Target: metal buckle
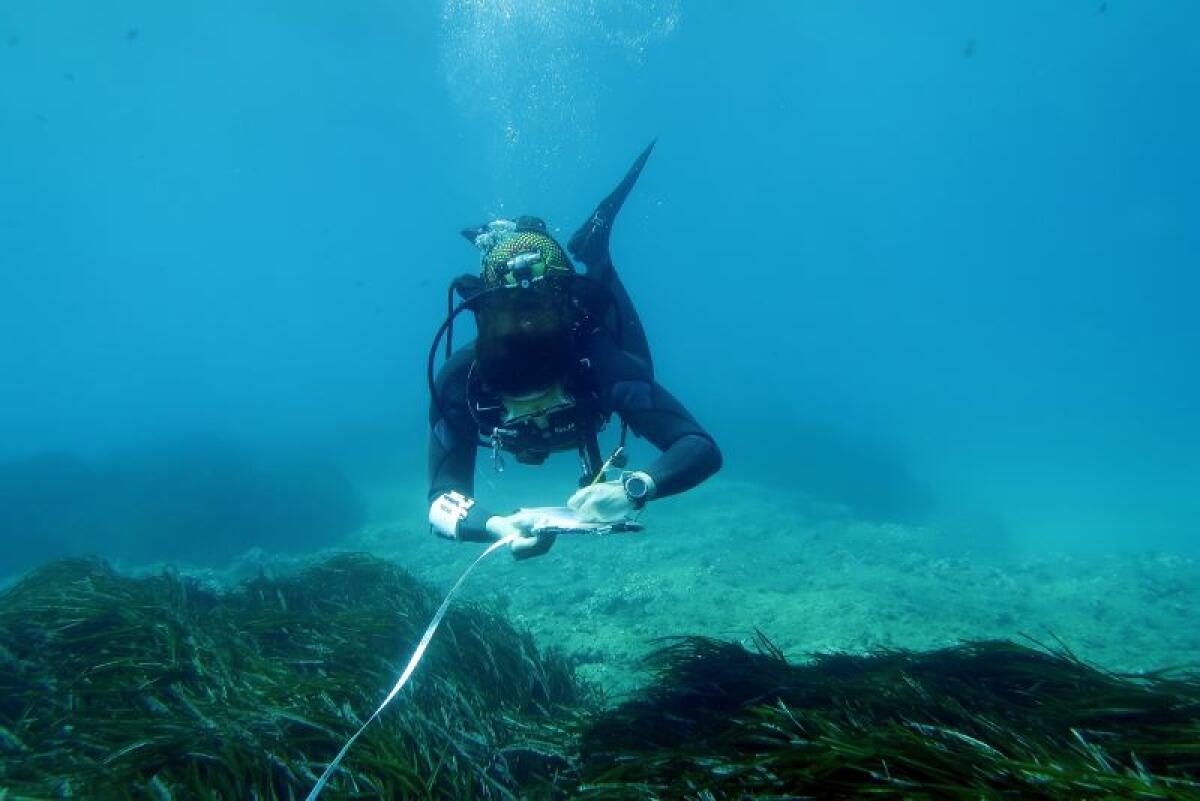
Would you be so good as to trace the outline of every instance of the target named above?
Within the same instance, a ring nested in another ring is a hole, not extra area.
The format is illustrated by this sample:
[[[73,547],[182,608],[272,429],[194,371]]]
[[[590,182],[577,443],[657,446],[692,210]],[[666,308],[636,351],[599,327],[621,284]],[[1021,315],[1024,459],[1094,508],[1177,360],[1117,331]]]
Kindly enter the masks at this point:
[[[513,433],[499,427],[495,427],[490,437],[490,441],[492,452],[492,461],[494,470],[498,473],[504,472],[505,468],[505,464],[503,456],[501,435]]]

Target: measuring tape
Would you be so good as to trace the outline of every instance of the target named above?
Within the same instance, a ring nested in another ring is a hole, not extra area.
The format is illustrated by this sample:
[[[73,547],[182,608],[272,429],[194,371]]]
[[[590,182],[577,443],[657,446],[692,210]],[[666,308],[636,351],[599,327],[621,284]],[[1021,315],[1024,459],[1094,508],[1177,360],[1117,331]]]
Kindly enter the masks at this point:
[[[412,675],[423,656],[433,636],[444,617],[452,600],[467,577],[481,561],[497,550],[517,539],[517,535],[510,535],[494,542],[469,565],[452,587],[437,610],[403,672],[391,690],[376,710],[345,744],[325,770],[307,797],[307,801],[315,801],[354,743],[371,723],[378,718],[383,711],[393,700]]]

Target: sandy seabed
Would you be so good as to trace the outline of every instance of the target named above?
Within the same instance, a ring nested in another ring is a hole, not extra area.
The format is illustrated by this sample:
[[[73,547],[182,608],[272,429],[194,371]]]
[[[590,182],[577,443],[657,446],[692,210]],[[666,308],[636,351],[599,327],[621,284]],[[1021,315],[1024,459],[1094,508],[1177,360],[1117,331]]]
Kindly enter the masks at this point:
[[[561,537],[549,555],[518,563],[500,552],[481,565],[464,586],[461,599],[498,607],[519,625],[527,627],[543,647],[557,647],[574,655],[579,676],[599,684],[615,700],[643,681],[637,663],[659,637],[701,635],[748,641],[758,629],[792,658],[823,651],[865,652],[879,648],[931,649],[965,640],[1030,637],[1047,644],[1064,644],[1080,657],[1108,670],[1137,672],[1200,663],[1200,565],[1193,559],[1162,553],[1096,555],[1086,559],[1053,554],[1016,558],[950,555],[944,532],[909,526],[858,522],[840,509],[735,480],[717,479],[685,496],[651,505],[645,516],[646,531],[637,534]],[[447,589],[483,547],[436,539],[422,522],[403,524],[379,519],[346,545],[395,560],[440,588]]]

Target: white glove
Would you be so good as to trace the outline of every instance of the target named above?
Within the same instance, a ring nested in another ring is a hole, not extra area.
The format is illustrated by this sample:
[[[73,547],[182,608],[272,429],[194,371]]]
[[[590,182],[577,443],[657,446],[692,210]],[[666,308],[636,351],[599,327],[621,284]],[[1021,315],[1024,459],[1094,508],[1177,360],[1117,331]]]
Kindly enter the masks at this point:
[[[595,484],[581,488],[570,497],[567,503],[568,507],[575,511],[581,521],[592,523],[612,523],[627,519],[635,512],[634,504],[627,495],[621,481],[609,481]]]
[[[488,532],[498,539],[513,535],[517,537],[509,545],[510,551],[515,559],[523,559],[544,554],[550,549],[556,538],[555,534],[532,535],[532,529],[545,515],[533,510],[520,510],[510,515],[490,517],[485,524]]]

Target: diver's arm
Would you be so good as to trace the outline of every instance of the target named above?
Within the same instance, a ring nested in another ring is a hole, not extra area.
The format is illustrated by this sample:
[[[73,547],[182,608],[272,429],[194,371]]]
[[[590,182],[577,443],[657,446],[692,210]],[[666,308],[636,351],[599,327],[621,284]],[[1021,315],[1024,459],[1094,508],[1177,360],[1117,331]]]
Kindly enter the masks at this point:
[[[615,403],[613,407],[636,433],[647,438],[662,451],[661,455],[645,469],[626,474],[620,481],[599,482],[582,488],[572,495],[567,504],[583,520],[594,522],[612,522],[624,519],[643,507],[647,501],[683,492],[697,485],[720,468],[722,457],[714,441],[676,399],[655,382],[642,378],[617,382],[611,386],[610,397]]]
[[[718,471],[722,464],[722,455],[714,440],[676,398],[653,380],[620,381],[611,388],[614,408],[637,434],[647,439],[662,451],[659,457],[643,470],[651,479],[654,499],[683,492],[697,485]]]
[[[434,388],[440,403],[431,401],[429,414],[430,428],[428,447],[429,519],[433,532],[445,538],[467,541],[491,541],[496,538],[488,531],[487,522],[494,515],[473,500],[476,449],[475,427],[466,406],[466,376],[474,354],[465,347],[443,366],[436,379]]]
[[[487,523],[494,515],[472,498],[476,443],[460,435],[459,439],[466,442],[446,443],[446,437],[449,426],[436,424],[430,434],[429,449],[429,463],[430,485],[428,497],[430,502],[429,521],[434,533],[445,538],[463,541],[491,541],[496,538],[489,532]]]
[[[538,536],[531,533],[536,519],[527,512],[519,511],[510,515],[496,515],[477,502],[472,496],[476,444],[474,440],[466,437],[453,438],[455,432],[446,425],[439,426],[436,419],[430,435],[429,458],[431,482],[429,493],[429,521],[432,532],[444,538],[464,542],[490,542],[507,537],[513,537],[509,547],[513,557],[519,560],[542,555],[550,549],[555,540],[554,534]],[[433,414],[436,418],[440,414],[435,408]]]
[[[467,437],[447,420],[439,415],[435,408],[428,443],[428,465],[429,487],[428,495],[430,499],[451,491],[456,491],[466,496],[473,495],[476,443]]]
[[[457,353],[443,367],[435,381],[434,391],[439,402],[431,401],[428,455],[429,492],[429,521],[432,532],[439,536],[462,542],[490,542],[507,537],[512,538],[509,548],[514,558],[521,560],[545,554],[554,543],[554,535],[532,536],[533,517],[520,511],[509,515],[496,515],[473,499],[474,477],[477,446],[476,426],[467,408],[466,381],[474,355],[468,346]]]
[[[698,485],[718,471],[724,459],[715,442],[706,434],[688,434],[677,440],[662,453],[659,458],[643,470],[651,479],[652,492],[650,499],[663,497],[684,492]]]

